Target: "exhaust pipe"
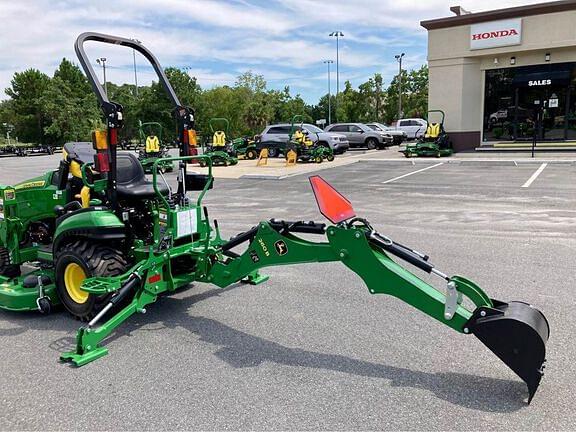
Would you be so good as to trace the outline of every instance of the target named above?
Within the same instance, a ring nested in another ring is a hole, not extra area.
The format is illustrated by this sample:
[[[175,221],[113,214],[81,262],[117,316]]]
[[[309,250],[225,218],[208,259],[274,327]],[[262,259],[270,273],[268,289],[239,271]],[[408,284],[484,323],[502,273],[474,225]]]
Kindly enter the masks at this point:
[[[549,337],[549,325],[544,315],[539,310],[524,302],[514,301],[509,303],[493,300],[494,308],[478,307],[464,328],[464,332],[473,334],[497,356],[526,383],[529,391],[528,403],[530,403],[537,390],[544,372],[545,354],[545,346]]]

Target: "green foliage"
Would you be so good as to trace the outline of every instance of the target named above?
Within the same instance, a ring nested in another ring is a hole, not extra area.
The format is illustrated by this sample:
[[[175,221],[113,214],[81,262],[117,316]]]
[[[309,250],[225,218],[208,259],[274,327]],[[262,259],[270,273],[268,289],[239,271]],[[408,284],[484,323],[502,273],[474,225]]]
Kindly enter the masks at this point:
[[[402,88],[402,108],[404,117],[418,117],[425,118],[428,110],[428,66],[423,66],[419,69],[408,72],[403,69],[401,82]],[[389,123],[394,120],[398,119],[398,75],[396,75],[391,82],[386,92],[386,99],[384,109],[384,120]]]
[[[80,69],[67,59],[63,59],[52,78],[34,69],[14,74],[10,88],[5,90],[10,99],[0,102],[0,123],[15,125],[11,135],[23,141],[60,145],[67,141],[89,140],[91,131],[103,125],[97,101],[86,78]],[[294,115],[303,115],[305,121],[312,123],[321,118],[328,119],[328,95],[322,96],[316,105],[308,105],[300,95],[291,95],[289,86],[279,90],[269,90],[263,76],[248,71],[240,75],[233,86],[221,86],[202,90],[195,79],[180,69],[170,68],[164,70],[182,104],[196,110],[196,128],[206,139],[210,134],[208,123],[211,117],[224,117],[230,120],[230,137],[259,134],[268,123],[289,122]],[[365,122],[374,121],[389,122],[396,119],[398,98],[397,76],[386,89],[381,74],[375,74],[355,89],[348,80],[338,97],[331,95],[332,122],[343,121]],[[165,139],[170,141],[176,138],[173,108],[162,86],[156,81],[150,85],[138,87],[138,97],[132,84],[117,85],[112,83],[107,84],[109,99],[124,106],[125,127],[121,132],[122,139],[138,139],[138,122],[156,121],[163,125]],[[403,71],[402,79],[403,109],[405,116],[425,116],[427,111],[428,69],[424,66],[417,70]]]
[[[42,96],[49,86],[50,78],[45,74],[35,69],[29,69],[22,72],[15,73],[11,81],[11,86],[6,90],[6,94],[12,99],[12,124],[16,127],[12,136],[19,137],[20,141],[39,142],[43,142],[45,137],[44,128],[46,124],[45,112],[42,105]]]

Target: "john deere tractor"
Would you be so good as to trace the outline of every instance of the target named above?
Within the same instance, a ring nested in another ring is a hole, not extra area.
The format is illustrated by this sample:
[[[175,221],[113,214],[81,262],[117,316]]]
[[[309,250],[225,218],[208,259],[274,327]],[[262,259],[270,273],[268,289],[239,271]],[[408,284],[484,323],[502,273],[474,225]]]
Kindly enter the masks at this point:
[[[139,150],[139,154],[138,158],[143,166],[146,173],[150,174],[154,163],[159,159],[162,159],[159,166],[164,172],[172,172],[174,168],[174,163],[171,161],[164,160],[168,155],[168,148],[163,145],[163,128],[161,124],[157,122],[147,122],[143,123],[139,120],[139,136],[140,142],[143,147]]]
[[[102,342],[133,314],[142,313],[163,294],[187,286],[194,281],[209,283],[222,288],[242,281],[256,285],[268,280],[258,272],[263,267],[304,263],[337,261],[360,276],[370,293],[394,296],[441,323],[464,335],[474,334],[526,383],[530,401],[540,384],[549,329],[546,319],[538,309],[519,301],[504,302],[491,298],[477,284],[462,276],[448,275],[430,263],[428,256],[399,243],[379,232],[363,217],[357,216],[350,202],[319,176],[310,177],[310,183],[320,211],[330,223],[267,219],[228,240],[222,239],[216,220],[212,224],[202,200],[213,184],[211,157],[195,154],[194,111],[181,104],[154,55],[141,44],[129,39],[96,33],[83,33],[74,44],[80,61],[100,102],[108,130],[95,132],[92,143],[73,143],[66,146],[64,157],[58,168],[15,186],[0,186],[0,307],[7,310],[50,312],[51,306],[61,303],[73,315],[87,323],[77,331],[75,350],[61,354],[60,360],[81,366],[108,354]],[[168,159],[178,163],[177,185],[169,186],[159,169],[160,159],[153,163],[151,180],[146,179],[142,166],[134,155],[117,151],[118,131],[122,126],[123,106],[108,100],[82,47],[87,40],[118,45],[139,51],[150,61],[172,103],[180,137],[180,156]],[[405,268],[407,264],[418,270],[437,276],[440,287],[435,287]],[[209,168],[206,175],[190,173],[188,161],[201,158]],[[20,274],[23,263],[28,273]],[[309,240],[315,235],[320,241]]]

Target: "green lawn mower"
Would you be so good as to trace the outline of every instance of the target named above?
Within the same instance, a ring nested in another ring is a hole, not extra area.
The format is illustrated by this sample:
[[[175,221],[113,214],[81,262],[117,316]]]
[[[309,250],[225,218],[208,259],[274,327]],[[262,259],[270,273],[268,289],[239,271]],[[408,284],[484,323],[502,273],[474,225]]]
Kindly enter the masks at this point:
[[[144,147],[140,149],[138,158],[147,174],[152,173],[152,167],[157,160],[160,160],[159,167],[164,172],[172,172],[174,168],[173,162],[166,159],[168,155],[168,148],[163,145],[162,137],[163,133],[163,128],[161,124],[157,122],[144,122],[139,121],[139,136],[141,144]]]
[[[249,137],[240,137],[232,140],[231,143],[232,147],[238,158],[244,157],[242,158],[249,160],[253,160],[258,157],[259,153],[255,140]]]
[[[427,118],[427,127],[424,135],[414,143],[407,143],[405,149],[402,151],[407,158],[415,156],[424,157],[436,157],[449,156],[453,154],[452,146],[449,137],[444,128],[445,113],[440,110],[429,110]],[[430,122],[430,113],[439,113],[441,117],[440,122]]]
[[[292,118],[289,136],[289,141],[287,145],[286,157],[288,157],[288,151],[291,150],[297,153],[297,160],[304,162],[308,162],[321,163],[325,160],[330,162],[335,159],[334,152],[330,147],[318,144],[318,140],[315,142],[310,139],[308,131],[303,128],[303,117],[300,115],[296,115]]]
[[[349,201],[319,176],[311,176],[310,183],[320,211],[330,223],[268,219],[228,240],[222,238],[216,221],[211,223],[202,199],[213,185],[212,158],[194,153],[194,111],[181,104],[153,54],[141,44],[130,39],[95,33],[83,33],[76,41],[76,52],[98,98],[106,118],[107,130],[94,133],[92,144],[78,143],[68,146],[58,169],[14,186],[0,186],[0,307],[10,311],[38,311],[46,313],[58,302],[85,324],[78,330],[75,349],[60,355],[62,361],[82,366],[106,355],[105,339],[132,315],[141,314],[162,295],[197,281],[223,288],[242,281],[257,285],[267,280],[259,271],[262,267],[317,262],[340,262],[359,276],[372,294],[386,294],[396,297],[459,333],[475,335],[527,384],[530,401],[541,381],[549,326],[543,314],[528,304],[516,301],[504,302],[493,299],[473,282],[461,276],[449,276],[430,263],[428,256],[401,244],[380,233],[364,218],[357,216]],[[160,173],[160,158],[152,164],[152,180],[146,179],[142,166],[133,154],[117,152],[118,129],[122,127],[123,107],[108,100],[82,47],[87,40],[122,46],[138,51],[150,61],[173,105],[180,138],[180,156],[168,159],[178,163],[178,186],[171,187]],[[407,269],[406,264],[437,277],[441,288],[436,288]],[[204,175],[188,172],[188,161],[201,158],[207,164],[208,173]],[[23,263],[30,267],[27,274],[20,274]]]
[[[211,158],[213,166],[228,166],[237,164],[238,160],[235,149],[227,139],[229,132],[229,121],[225,118],[211,118],[209,121],[209,126],[212,133],[212,142],[204,147],[204,151],[203,154]],[[200,166],[206,166],[205,159],[199,159],[198,162]],[[219,129],[216,125],[222,126]]]

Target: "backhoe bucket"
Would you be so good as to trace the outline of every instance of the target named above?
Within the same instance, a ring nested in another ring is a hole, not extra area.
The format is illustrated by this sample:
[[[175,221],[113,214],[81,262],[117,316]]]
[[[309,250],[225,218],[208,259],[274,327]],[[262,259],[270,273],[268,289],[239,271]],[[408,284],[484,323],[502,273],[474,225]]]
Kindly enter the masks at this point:
[[[505,303],[493,300],[494,308],[481,307],[476,310],[467,325],[468,331],[474,334],[527,384],[529,393],[528,404],[531,401],[538,387],[543,374],[545,358],[545,345],[549,336],[549,326],[544,314],[527,303],[514,301],[509,303]]]

